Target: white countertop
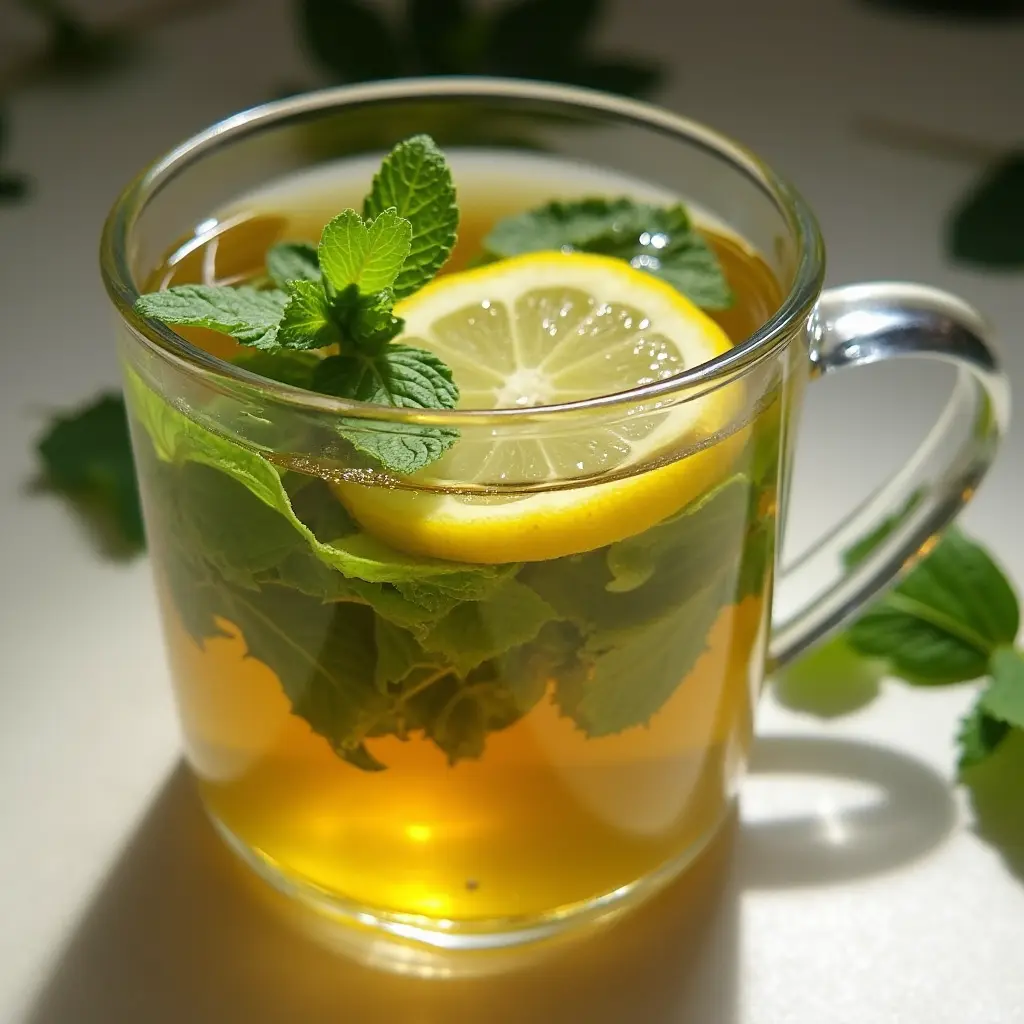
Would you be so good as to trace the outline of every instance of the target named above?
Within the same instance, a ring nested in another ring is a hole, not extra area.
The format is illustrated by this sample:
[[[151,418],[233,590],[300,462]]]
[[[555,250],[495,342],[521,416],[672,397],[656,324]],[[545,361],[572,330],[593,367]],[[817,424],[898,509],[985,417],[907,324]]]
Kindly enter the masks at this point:
[[[8,164],[33,174],[37,195],[26,205],[0,209],[3,340],[0,468],[4,675],[0,711],[0,1020],[14,1024],[210,1024],[540,1022],[754,1024],[995,1024],[1024,1016],[1024,797],[988,814],[982,825],[1016,841],[1000,850],[979,837],[968,798],[952,786],[955,722],[971,699],[970,687],[930,693],[893,684],[857,713],[828,721],[763,700],[754,770],[744,790],[742,828],[673,893],[609,933],[516,972],[486,979],[441,982],[385,975],[342,959],[291,931],[255,899],[203,822],[183,771],[147,564],[103,562],[61,503],[29,493],[35,466],[30,446],[49,409],[74,404],[117,382],[109,312],[94,258],[101,221],[117,190],[148,158],[220,116],[263,99],[282,82],[303,75],[283,3],[249,0],[156,30],[133,67],[89,86],[38,85],[15,96]],[[984,309],[998,329],[1011,377],[1024,384],[1024,274],[989,275],[952,268],[941,255],[941,218],[975,174],[975,167],[878,145],[857,126],[880,116],[998,146],[1019,143],[1024,93],[1024,24],[963,27],[886,16],[853,0],[721,0],[704,6],[627,0],[604,31],[608,41],[678,63],[663,102],[746,141],[797,182],[819,214],[830,246],[830,281],[907,277],[953,289]],[[902,370],[864,372],[815,386],[808,405],[790,535],[800,541],[834,519],[908,451],[938,407],[946,377]],[[1024,424],[1018,419],[1000,462],[964,521],[1023,582],[1024,550],[1018,540]],[[247,46],[234,46],[233,19],[245,16]]]

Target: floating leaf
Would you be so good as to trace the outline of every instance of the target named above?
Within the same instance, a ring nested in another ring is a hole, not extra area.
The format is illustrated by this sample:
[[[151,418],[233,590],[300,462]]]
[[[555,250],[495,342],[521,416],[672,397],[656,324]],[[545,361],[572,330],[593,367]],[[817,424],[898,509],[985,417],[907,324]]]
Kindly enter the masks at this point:
[[[1024,151],[1012,151],[988,168],[954,210],[948,227],[948,247],[953,258],[962,262],[991,268],[1008,269],[1024,267]]]

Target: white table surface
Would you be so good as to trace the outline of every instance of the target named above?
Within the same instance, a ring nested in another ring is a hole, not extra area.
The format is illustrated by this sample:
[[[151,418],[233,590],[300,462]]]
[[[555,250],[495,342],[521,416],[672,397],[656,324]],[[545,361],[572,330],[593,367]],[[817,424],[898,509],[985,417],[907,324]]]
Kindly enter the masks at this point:
[[[742,828],[673,893],[611,932],[512,974],[460,982],[395,978],[342,959],[286,927],[249,891],[203,822],[183,771],[147,564],[103,562],[65,506],[29,493],[35,466],[30,446],[49,409],[72,404],[117,381],[108,309],[94,258],[101,221],[118,188],[150,157],[220,116],[263,99],[281,82],[304,74],[284,3],[249,0],[157,29],[134,67],[90,86],[37,85],[16,95],[9,163],[35,177],[34,202],[0,210],[3,357],[0,366],[0,541],[4,574],[0,718],[0,1021],[30,1024],[276,1024],[280,1022],[699,1022],[703,1024],[988,1024],[1024,1020],[1024,802],[1018,797],[982,823],[1011,842],[1000,850],[980,837],[969,799],[952,786],[955,722],[971,699],[970,687],[927,693],[888,683],[878,699],[849,716],[826,720],[763,700],[755,767],[744,791]],[[605,27],[605,39],[678,65],[663,102],[749,142],[797,182],[819,214],[830,246],[830,280],[914,278],[953,289],[985,309],[998,329],[1011,378],[1024,383],[1024,275],[984,275],[950,266],[940,252],[941,217],[976,172],[972,165],[878,145],[857,126],[881,117],[1000,146],[1022,141],[1024,26],[970,28],[889,17],[850,0],[717,0],[713,5],[627,0]],[[809,401],[790,532],[799,542],[836,517],[908,451],[937,409],[946,377],[905,370],[865,372],[814,387]],[[1024,552],[1018,540],[1024,430],[1018,421],[995,471],[964,521],[1024,581]],[[13,21],[0,55],[10,57],[19,25]],[[245,47],[236,46],[238,17],[247,23]]]

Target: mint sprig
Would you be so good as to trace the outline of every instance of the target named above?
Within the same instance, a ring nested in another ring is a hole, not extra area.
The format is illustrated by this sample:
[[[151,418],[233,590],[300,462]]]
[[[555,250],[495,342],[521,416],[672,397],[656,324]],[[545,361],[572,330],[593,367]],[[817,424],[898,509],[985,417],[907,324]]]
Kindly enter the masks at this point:
[[[495,226],[484,241],[485,252],[494,259],[547,250],[576,251],[616,257],[669,283],[698,306],[713,310],[729,308],[735,300],[719,262],[707,242],[694,226],[685,207],[680,204],[662,207],[624,197],[613,199],[594,197],[571,201],[554,201],[534,210],[504,219]]]
[[[182,285],[139,297],[137,312],[172,325],[196,326],[214,330],[269,355],[306,352],[325,357],[311,373],[296,375],[290,362],[286,375],[269,370],[265,375],[278,379],[298,380],[325,394],[402,409],[451,409],[460,395],[449,368],[433,354],[410,346],[389,344],[402,332],[403,321],[392,313],[396,299],[413,293],[432,279],[448,258],[455,243],[458,217],[454,184],[443,154],[428,136],[418,135],[399,144],[385,159],[366,198],[362,215],[352,208],[341,212],[324,227],[317,249],[301,241],[280,243],[268,250],[265,263],[273,288]],[[441,457],[458,436],[455,430],[347,418],[341,418],[336,429],[355,449],[389,471],[410,475]]]
[[[1012,585],[991,555],[953,526],[908,575],[851,624],[844,636],[857,655],[882,662],[888,673],[914,685],[941,686],[981,679],[987,680],[958,734],[960,770],[964,770],[989,759],[1014,729],[1024,730],[1024,654],[1014,646],[1020,623],[1019,601]],[[916,495],[901,512],[846,552],[848,565],[862,560],[899,523],[916,502]]]

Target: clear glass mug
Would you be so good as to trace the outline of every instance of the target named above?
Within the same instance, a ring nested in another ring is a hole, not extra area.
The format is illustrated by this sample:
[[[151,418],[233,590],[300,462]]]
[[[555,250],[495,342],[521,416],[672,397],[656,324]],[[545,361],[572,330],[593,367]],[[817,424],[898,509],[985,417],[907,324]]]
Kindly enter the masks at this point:
[[[799,196],[753,154],[711,130],[662,110],[594,92],[533,83],[465,78],[380,83],[297,96],[236,115],[189,140],[146,170],[120,197],[105,227],[101,256],[105,283],[121,318],[119,341],[148,533],[188,757],[214,824],[245,861],[282,890],[346,922],[445,948],[478,948],[526,942],[617,912],[658,889],[690,863],[729,814],[752,739],[752,707],[764,676],[834,630],[898,575],[969,499],[993,458],[1008,416],[1008,389],[978,314],[953,296],[910,284],[868,284],[822,291],[823,248],[813,216]],[[420,130],[432,133],[459,171],[462,152],[485,148],[501,162],[526,152],[577,162],[584,192],[585,164],[679,196],[757,251],[784,298],[718,358],[634,390],[548,407],[422,412],[354,404],[260,377],[132,311],[141,286],[173,250],[184,260],[202,253],[215,278],[231,277],[215,249],[227,226],[216,212],[254,188],[333,160],[375,155]],[[906,356],[955,364],[958,378],[946,411],[910,464],[794,567],[774,576],[794,432],[805,382],[848,367]],[[367,429],[455,428],[459,438],[450,455],[407,479],[376,472],[338,438],[340,420]],[[507,522],[491,565],[424,557],[421,541],[444,542],[436,509],[453,500],[470,514]],[[540,503],[573,509],[540,549],[521,548],[523,514]],[[516,471],[487,477],[474,454],[497,440],[517,451]],[[841,551],[891,518],[889,532],[857,566],[843,569]],[[805,601],[785,622],[770,616],[779,588]],[[540,451],[574,453],[554,464]]]

